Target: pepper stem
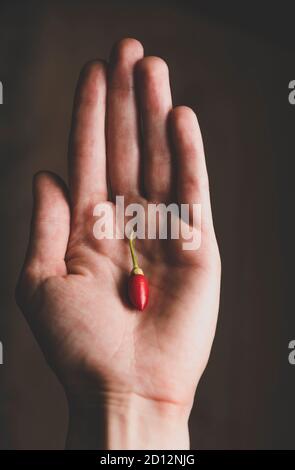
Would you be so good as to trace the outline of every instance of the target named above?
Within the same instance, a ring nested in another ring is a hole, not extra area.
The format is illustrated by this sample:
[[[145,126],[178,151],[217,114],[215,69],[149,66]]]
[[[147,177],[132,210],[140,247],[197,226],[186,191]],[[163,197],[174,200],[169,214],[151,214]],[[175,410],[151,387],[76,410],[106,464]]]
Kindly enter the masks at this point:
[[[132,259],[133,265],[133,271],[132,269],[133,274],[143,274],[143,272],[141,268],[139,268],[138,262],[134,247],[134,230],[132,230],[129,241],[129,245]]]

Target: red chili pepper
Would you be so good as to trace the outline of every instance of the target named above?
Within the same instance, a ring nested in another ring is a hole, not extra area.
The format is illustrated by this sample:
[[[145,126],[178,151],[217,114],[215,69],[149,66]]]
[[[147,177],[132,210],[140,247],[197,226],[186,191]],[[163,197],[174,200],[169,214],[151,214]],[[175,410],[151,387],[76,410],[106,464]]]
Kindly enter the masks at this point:
[[[128,291],[130,302],[139,310],[144,310],[148,303],[149,291],[148,281],[141,268],[139,268],[136,255],[134,250],[133,243],[133,231],[131,235],[129,241],[131,254],[133,263],[133,268],[130,274],[128,285]]]

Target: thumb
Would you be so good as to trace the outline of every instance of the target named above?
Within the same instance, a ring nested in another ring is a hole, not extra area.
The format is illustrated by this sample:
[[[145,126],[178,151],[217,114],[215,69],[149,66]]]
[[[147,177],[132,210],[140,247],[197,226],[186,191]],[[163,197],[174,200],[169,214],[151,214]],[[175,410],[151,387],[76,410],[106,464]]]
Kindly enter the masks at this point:
[[[70,227],[70,211],[66,186],[62,179],[55,174],[50,172],[39,172],[34,176],[33,185],[33,197],[34,201],[29,244],[19,284],[25,284],[24,289],[34,290],[38,283],[48,277],[56,275],[65,275],[67,272],[64,258],[66,252]]]

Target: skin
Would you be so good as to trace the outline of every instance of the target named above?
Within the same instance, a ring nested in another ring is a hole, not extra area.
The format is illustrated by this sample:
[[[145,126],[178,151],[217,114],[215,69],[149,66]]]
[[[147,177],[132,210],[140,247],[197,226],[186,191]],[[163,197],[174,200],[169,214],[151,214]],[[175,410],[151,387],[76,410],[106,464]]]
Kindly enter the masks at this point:
[[[187,106],[172,107],[168,67],[159,57],[144,57],[143,46],[136,39],[123,39],[114,46],[108,63],[99,60],[86,64],[81,72],[75,97],[69,147],[69,187],[56,175],[49,172],[35,174],[33,186],[34,205],[29,246],[16,291],[17,301],[24,313],[48,361],[64,387],[69,403],[69,428],[67,448],[142,449],[189,448],[188,420],[198,382],[207,363],[215,331],[219,302],[220,276],[220,259],[212,221],[207,173],[201,135],[196,116]],[[140,202],[146,208],[148,202],[200,203],[202,207],[201,247],[194,251],[183,251],[182,240],[137,240],[136,248],[140,265],[149,279],[150,299],[148,307],[140,313],[133,309],[126,298],[126,284],[132,266],[127,240],[96,240],[93,235],[93,208],[99,202],[108,201],[113,209],[115,195],[125,195],[125,203]]]

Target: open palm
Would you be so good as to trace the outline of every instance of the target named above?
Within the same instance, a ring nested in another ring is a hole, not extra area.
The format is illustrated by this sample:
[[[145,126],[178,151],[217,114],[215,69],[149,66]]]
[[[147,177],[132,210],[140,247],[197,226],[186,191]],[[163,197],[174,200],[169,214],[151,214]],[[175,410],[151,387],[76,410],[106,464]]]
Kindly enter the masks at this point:
[[[36,174],[34,185],[34,208],[30,244],[18,285],[17,298],[47,359],[70,395],[82,396],[99,390],[102,396],[132,394],[154,401],[178,404],[191,408],[195,389],[208,359],[214,334],[219,303],[220,262],[212,221],[207,176],[202,141],[196,117],[192,110],[184,106],[172,108],[168,69],[164,61],[156,57],[143,57],[142,45],[137,40],[125,39],[114,47],[109,64],[99,61],[88,63],[82,70],[75,98],[69,149],[69,191],[57,175],[47,172]],[[140,265],[149,279],[150,297],[148,306],[142,313],[133,309],[126,298],[126,284],[132,267],[127,240],[97,240],[93,235],[93,209],[98,202],[108,201],[112,208],[116,195],[125,195],[125,203],[140,202],[146,209],[148,202],[200,203],[202,207],[201,246],[197,251],[185,251],[182,247],[183,240],[137,240],[136,245]]]

